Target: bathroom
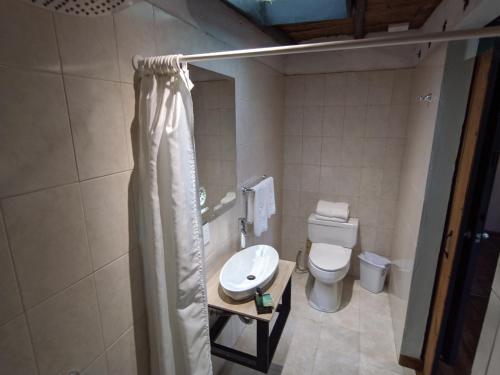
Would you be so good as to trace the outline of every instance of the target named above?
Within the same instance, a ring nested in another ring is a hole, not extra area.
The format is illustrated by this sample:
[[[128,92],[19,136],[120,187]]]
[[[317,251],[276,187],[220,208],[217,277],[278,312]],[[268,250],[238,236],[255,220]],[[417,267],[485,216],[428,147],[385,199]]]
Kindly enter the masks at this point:
[[[430,250],[440,246],[462,123],[455,127],[454,137],[438,137],[452,127],[444,119],[454,105],[463,119],[471,77],[455,79],[466,97],[440,101],[442,91],[450,96],[452,90],[443,77],[458,77],[452,63],[474,60],[478,39],[443,42],[423,42],[319,52],[189,61],[194,130],[185,156],[196,159],[196,181],[204,187],[203,202],[185,204],[199,209],[191,227],[181,228],[168,216],[189,211],[171,197],[159,203],[170,231],[164,256],[163,279],[157,276],[147,249],[150,232],[145,230],[143,184],[147,184],[144,123],[154,117],[144,113],[146,81],[137,62],[151,56],[199,54],[292,44],[282,41],[284,27],[275,38],[223,1],[156,0],[114,1],[117,9],[95,17],[76,13],[78,0],[69,15],[39,1],[1,0],[0,11],[0,375],[229,374],[420,374],[438,258]],[[275,248],[281,264],[293,265],[280,293],[291,305],[264,324],[238,312],[231,316],[207,306],[204,292],[230,258],[257,244]],[[327,313],[311,306],[309,298],[314,277],[307,271],[310,231],[308,220],[320,201],[348,203],[350,219],[357,219],[351,255],[344,265],[339,310]],[[417,25],[392,21],[383,29],[367,29],[363,40],[391,35],[428,33],[480,28],[500,16],[500,5],[494,0],[414,2],[414,9],[426,14]],[[214,347],[224,353],[210,356],[210,341],[202,323],[185,335],[170,314],[183,314],[170,302],[187,297],[175,289],[174,275],[180,277],[172,250],[187,244],[171,244],[172,238],[190,237],[202,231],[201,258],[180,259],[198,265],[199,288],[200,310],[187,312],[186,322],[210,322],[210,331],[219,318],[227,318]],[[275,207],[259,237],[247,214],[250,193],[241,191],[272,177]],[[366,250],[391,260],[384,289],[375,294],[362,287],[359,255]],[[269,325],[282,327],[264,367],[243,366],[234,351],[260,356],[256,328]],[[158,160],[165,172],[159,172],[160,193],[179,194],[175,187],[166,187],[167,177],[181,178],[192,165],[172,154]],[[355,41],[351,31],[308,35],[290,27],[288,37],[297,47],[306,42]],[[150,284],[162,283],[166,297],[154,297]]]

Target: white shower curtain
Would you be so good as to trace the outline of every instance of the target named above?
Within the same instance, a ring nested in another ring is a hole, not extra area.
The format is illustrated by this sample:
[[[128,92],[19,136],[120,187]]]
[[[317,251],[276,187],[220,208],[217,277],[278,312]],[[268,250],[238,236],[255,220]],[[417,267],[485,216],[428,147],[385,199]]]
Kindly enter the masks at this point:
[[[167,66],[143,72],[140,83],[139,116],[140,139],[138,167],[139,219],[139,238],[144,261],[146,294],[151,353],[151,375],[201,375],[212,374],[204,264],[195,158],[193,138],[193,112],[190,91],[192,87],[186,66],[181,67],[174,57]]]

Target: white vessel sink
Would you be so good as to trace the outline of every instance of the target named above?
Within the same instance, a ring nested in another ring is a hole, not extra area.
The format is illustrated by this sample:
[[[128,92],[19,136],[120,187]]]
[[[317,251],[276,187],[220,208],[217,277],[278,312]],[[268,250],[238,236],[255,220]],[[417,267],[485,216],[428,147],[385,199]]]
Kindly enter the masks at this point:
[[[220,273],[219,281],[224,293],[235,300],[242,300],[253,296],[257,287],[263,287],[272,279],[278,268],[279,256],[277,252],[273,247],[266,245],[255,245],[242,250],[235,254],[229,259],[225,263]]]

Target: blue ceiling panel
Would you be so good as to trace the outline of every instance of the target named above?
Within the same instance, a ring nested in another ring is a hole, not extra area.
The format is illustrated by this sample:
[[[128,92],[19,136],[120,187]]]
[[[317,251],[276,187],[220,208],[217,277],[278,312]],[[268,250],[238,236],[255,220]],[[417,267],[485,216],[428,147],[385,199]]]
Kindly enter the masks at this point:
[[[264,26],[268,26],[320,21],[326,20],[348,18],[347,0],[225,0],[245,14],[256,22]]]

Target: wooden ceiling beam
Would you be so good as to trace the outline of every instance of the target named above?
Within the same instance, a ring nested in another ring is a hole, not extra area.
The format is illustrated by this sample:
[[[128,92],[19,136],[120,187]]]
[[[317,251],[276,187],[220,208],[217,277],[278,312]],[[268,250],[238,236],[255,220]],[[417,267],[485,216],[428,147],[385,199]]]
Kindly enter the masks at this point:
[[[282,25],[276,26],[280,30],[289,35],[289,37],[298,42],[315,38],[328,37],[332,37],[340,35],[353,35],[357,37],[363,37],[367,32],[386,31],[390,24],[397,23],[408,22],[411,29],[416,29],[422,26],[432,12],[439,4],[441,0],[357,0],[358,5],[354,3],[353,17],[342,19]],[[365,9],[363,18],[359,11],[356,19],[356,5],[361,9],[361,1],[363,1]]]
[[[367,5],[367,0],[356,0],[354,15],[354,37],[357,39],[363,38],[365,35],[365,16]]]

